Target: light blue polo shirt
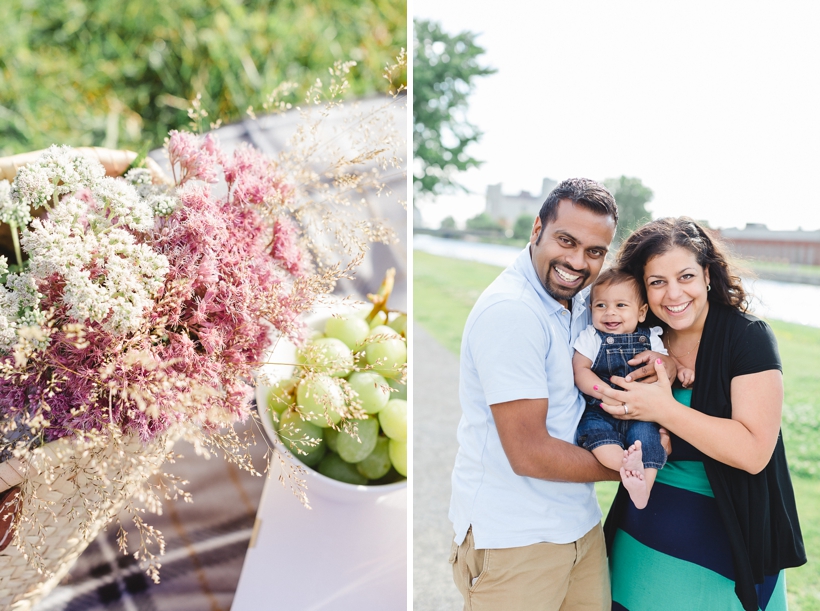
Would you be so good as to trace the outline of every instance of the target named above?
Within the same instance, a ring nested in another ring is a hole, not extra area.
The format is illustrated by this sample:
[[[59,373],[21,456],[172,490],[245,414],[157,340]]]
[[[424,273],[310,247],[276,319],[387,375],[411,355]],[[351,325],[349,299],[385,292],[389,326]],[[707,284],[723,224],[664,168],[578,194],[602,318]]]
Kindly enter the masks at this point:
[[[592,484],[553,482],[516,475],[510,466],[499,437],[489,405],[521,399],[549,398],[546,426],[551,436],[573,444],[577,426],[584,409],[584,400],[574,384],[572,365],[573,345],[578,335],[591,321],[587,302],[588,288],[576,295],[570,312],[545,292],[533,267],[528,245],[517,258],[480,296],[468,318],[463,336],[460,361],[460,400],[463,412],[458,431],[459,448],[452,476],[452,494],[449,516],[454,526],[456,543],[462,543],[471,524],[476,548],[483,549],[519,547],[541,542],[568,543],[578,540],[600,522],[601,514]]]

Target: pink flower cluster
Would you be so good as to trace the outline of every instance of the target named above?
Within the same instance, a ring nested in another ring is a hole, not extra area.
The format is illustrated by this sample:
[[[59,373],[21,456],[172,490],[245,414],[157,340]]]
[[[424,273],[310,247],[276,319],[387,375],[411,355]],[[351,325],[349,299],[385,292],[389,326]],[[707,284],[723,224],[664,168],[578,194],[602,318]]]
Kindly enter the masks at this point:
[[[298,242],[298,229],[286,215],[272,216],[269,211],[283,208],[291,192],[270,159],[246,145],[229,155],[224,153],[213,138],[172,131],[167,145],[177,184],[175,194],[180,203],[169,217],[156,217],[153,229],[138,237],[169,260],[169,272],[141,331],[117,337],[97,323],[86,323],[84,341],[79,342],[63,327],[72,321],[58,299],[64,286],[58,273],[40,286],[42,310],[52,309],[53,330],[48,347],[30,360],[23,375],[0,378],[0,404],[8,406],[47,406],[46,440],[106,426],[111,420],[147,441],[181,419],[192,421],[205,428],[215,428],[248,417],[251,375],[269,345],[272,327],[289,336],[297,335],[296,316],[309,307],[315,297],[304,280],[306,255]],[[211,186],[222,173],[228,186],[227,196],[216,197]],[[88,269],[90,275],[105,275],[106,269]]]

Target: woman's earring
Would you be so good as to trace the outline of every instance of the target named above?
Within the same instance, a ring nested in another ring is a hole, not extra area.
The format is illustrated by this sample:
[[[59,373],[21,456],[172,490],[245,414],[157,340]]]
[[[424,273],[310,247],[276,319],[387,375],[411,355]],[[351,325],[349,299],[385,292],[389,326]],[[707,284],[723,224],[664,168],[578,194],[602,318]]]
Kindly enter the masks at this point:
[[[711,284],[707,284],[707,292],[711,291]]]

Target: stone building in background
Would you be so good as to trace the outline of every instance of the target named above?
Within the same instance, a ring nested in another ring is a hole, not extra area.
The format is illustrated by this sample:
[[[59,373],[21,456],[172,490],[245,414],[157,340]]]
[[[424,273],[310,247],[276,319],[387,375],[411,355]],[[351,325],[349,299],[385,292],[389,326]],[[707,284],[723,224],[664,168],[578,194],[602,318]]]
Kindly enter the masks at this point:
[[[749,223],[742,229],[735,228],[721,229],[719,233],[732,249],[735,254],[747,260],[786,263],[794,265],[820,265],[820,230],[814,231],[804,231],[799,229],[795,231],[776,231],[770,230],[763,224]]]
[[[533,195],[526,191],[522,191],[517,195],[506,195],[502,193],[502,184],[488,185],[486,196],[486,206],[485,211],[492,219],[498,221],[504,228],[513,228],[518,217],[525,215],[533,219],[537,216],[541,206],[552,189],[557,186],[557,182],[549,178],[544,178],[542,182],[541,194]]]

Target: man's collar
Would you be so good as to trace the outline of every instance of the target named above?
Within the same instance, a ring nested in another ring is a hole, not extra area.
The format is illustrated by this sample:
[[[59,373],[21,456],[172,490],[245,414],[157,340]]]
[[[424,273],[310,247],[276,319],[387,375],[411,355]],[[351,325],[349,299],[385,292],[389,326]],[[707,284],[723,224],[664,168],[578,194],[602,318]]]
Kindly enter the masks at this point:
[[[591,286],[587,286],[574,296],[572,302],[572,315],[573,321],[579,317],[586,311],[588,303],[589,295],[591,290]]]

